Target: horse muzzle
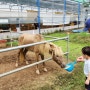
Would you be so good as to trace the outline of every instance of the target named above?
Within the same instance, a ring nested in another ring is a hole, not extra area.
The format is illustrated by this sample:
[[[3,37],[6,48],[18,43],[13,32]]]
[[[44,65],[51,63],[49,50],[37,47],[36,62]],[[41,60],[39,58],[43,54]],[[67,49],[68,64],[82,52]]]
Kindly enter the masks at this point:
[[[67,66],[63,63],[59,66],[61,66],[61,68],[65,68]]]

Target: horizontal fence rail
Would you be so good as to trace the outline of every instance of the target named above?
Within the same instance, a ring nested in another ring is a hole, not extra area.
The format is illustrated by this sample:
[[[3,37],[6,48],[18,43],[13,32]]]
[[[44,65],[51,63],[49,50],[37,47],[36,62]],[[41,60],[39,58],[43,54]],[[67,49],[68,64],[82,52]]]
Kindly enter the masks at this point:
[[[52,59],[53,58],[47,58],[49,59],[45,59],[41,61],[33,63],[34,64],[27,65],[20,68],[18,68],[14,70],[12,70],[8,72],[1,74],[0,73],[0,78],[8,75],[22,70],[30,67],[44,62]]]
[[[47,61],[52,60],[52,58],[47,58],[49,59],[45,59],[41,61],[33,63],[33,64],[28,65],[15,69],[5,73],[1,74],[0,73],[0,78],[11,74],[25,69],[33,66]],[[63,54],[68,54],[68,52],[67,52]]]
[[[3,49],[0,50],[0,53],[3,52],[14,50],[22,48],[26,48],[27,47],[36,45],[40,44],[44,44],[44,43],[56,41],[66,39],[68,39],[68,37],[62,37],[64,38],[59,38],[50,40],[39,42],[31,44],[23,45],[15,47],[14,47]]]
[[[3,52],[9,51],[13,50],[27,47],[36,45],[45,43],[50,42],[56,41],[60,40],[67,39],[68,42],[69,37],[67,36],[68,37],[58,38],[55,37],[56,39],[49,40],[35,43],[31,44],[23,45],[15,47],[5,49],[1,49],[0,52],[0,53]],[[50,60],[52,60],[52,58],[47,58],[49,59],[45,59],[41,61],[33,63],[34,64],[27,65],[13,70],[0,74],[0,78],[11,74],[25,69],[30,67],[44,62]],[[70,52],[66,52],[63,54],[68,54]]]
[[[60,39],[57,37],[49,36],[45,36],[43,37],[55,39]]]

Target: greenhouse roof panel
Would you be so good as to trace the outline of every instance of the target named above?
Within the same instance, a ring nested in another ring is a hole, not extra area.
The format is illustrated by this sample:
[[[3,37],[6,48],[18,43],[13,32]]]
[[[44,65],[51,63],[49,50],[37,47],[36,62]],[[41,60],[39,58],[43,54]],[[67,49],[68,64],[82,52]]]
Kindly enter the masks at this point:
[[[89,0],[72,0],[74,1],[82,3],[87,2],[89,2]]]
[[[40,0],[40,8],[54,9],[53,10],[55,9],[58,10],[63,10],[64,8],[64,0]],[[12,6],[12,7],[16,5],[19,6],[23,6],[23,8],[25,4],[26,6],[24,7],[33,7],[31,6],[37,7],[37,3],[35,2],[38,0],[0,0],[1,3],[4,4],[8,4]],[[72,10],[76,12],[76,14],[78,10],[76,9],[78,9],[78,5],[76,1],[75,3],[75,0],[66,0],[66,8],[68,12],[72,12]],[[83,6],[81,3],[80,7],[83,8]],[[74,7],[75,10],[73,10]]]
[[[37,0],[0,0],[0,2],[7,3],[12,3],[22,5],[22,4],[25,5],[34,5],[35,7],[36,3]],[[43,2],[43,4],[46,8],[46,3],[44,2],[51,3],[64,4],[64,0],[40,0],[41,5]],[[73,1],[71,0],[66,0],[67,4],[75,4],[75,2],[71,2]],[[74,1],[83,1],[81,0],[73,0]],[[86,1],[87,0],[85,0],[85,1]],[[49,6],[50,6],[50,5],[49,4]]]

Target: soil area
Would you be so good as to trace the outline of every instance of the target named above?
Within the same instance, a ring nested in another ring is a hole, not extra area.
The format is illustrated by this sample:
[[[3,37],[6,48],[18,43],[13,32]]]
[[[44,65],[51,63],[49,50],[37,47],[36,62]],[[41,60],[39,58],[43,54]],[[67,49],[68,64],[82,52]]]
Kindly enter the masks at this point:
[[[25,69],[15,73],[9,75],[4,77],[0,78],[0,90],[40,90],[37,88],[44,86],[46,84],[52,85],[50,84],[52,84],[54,79],[55,79],[55,75],[57,71],[57,73],[61,73],[65,72],[63,68],[62,70],[59,65],[58,65],[52,60],[46,62],[46,66],[48,71],[46,72],[43,71],[42,64],[39,65],[40,71],[40,75],[37,75],[35,72],[35,66]],[[11,51],[0,53],[0,74],[1,74],[8,71],[15,69],[16,69],[15,64],[15,62],[18,58],[18,50],[15,50]],[[31,56],[31,53],[27,53],[26,58],[27,56],[27,61],[28,59],[29,63],[31,63],[35,62],[33,53]],[[24,66],[23,64],[22,66]],[[20,65],[19,67],[21,67]]]

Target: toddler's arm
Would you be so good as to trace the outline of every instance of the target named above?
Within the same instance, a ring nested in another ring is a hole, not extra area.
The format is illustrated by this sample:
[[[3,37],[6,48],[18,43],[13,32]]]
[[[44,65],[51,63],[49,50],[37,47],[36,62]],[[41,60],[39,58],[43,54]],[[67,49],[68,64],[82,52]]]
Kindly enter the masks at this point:
[[[84,59],[83,56],[81,56],[77,58],[77,62],[81,62],[85,60]]]

